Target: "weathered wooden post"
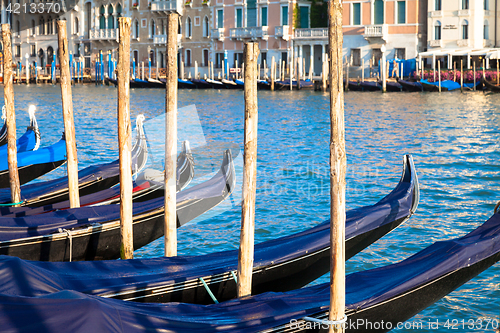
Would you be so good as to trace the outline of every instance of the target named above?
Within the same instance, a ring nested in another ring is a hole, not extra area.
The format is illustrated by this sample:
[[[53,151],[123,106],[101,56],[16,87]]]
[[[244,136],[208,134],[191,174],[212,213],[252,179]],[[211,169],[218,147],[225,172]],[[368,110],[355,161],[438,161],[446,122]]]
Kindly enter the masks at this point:
[[[322,66],[322,91],[325,92],[326,92],[327,88],[327,70],[328,62],[325,60],[324,59]]]
[[[482,64],[482,76],[484,80],[486,80],[485,75],[485,61],[483,57]]]
[[[476,91],[476,63],[474,60],[473,67],[473,90]]]
[[[302,70],[302,63],[301,58],[297,58],[297,90],[300,90],[301,88]]]
[[[118,116],[117,114],[118,126],[119,156],[120,180],[120,218],[121,238],[120,255],[121,259],[133,259],[133,217],[132,213],[133,209],[132,199],[133,183],[132,185],[131,129],[129,92],[130,88],[129,81],[130,69],[129,65],[130,61],[130,44],[131,18],[125,17],[118,18],[119,34],[117,77],[118,83]]]
[[[8,154],[7,156],[9,173],[9,177],[11,196],[11,202],[17,206],[21,203],[21,198],[20,183],[17,162],[16,124],[14,101],[13,80],[12,57],[11,35],[10,24],[2,24],[2,37],[4,53],[3,66],[4,94],[4,100],[6,111],[7,137]]]
[[[274,85],[276,73],[276,65],[274,56],[272,56],[271,71],[271,91],[274,91]]]
[[[361,81],[364,82],[365,74],[365,63],[363,58],[362,61],[362,69],[361,71],[362,77]]]
[[[294,54],[293,43],[293,39],[292,41],[292,45],[291,60],[289,64],[289,68],[290,84],[290,90],[294,89],[293,88],[293,69],[295,62]]]
[[[184,62],[182,61],[180,62],[180,66],[181,68],[180,69],[181,79],[184,80]]]
[[[143,80],[144,82],[145,77],[144,62],[141,62],[141,80]]]
[[[346,214],[345,212],[346,166],[344,111],[343,78],[341,65],[342,59],[343,36],[342,25],[342,0],[329,0],[328,5],[330,67],[329,71],[330,83],[330,118],[331,124],[330,147],[330,193],[331,199],[330,220],[330,300],[329,321],[340,323],[333,325],[329,325],[329,332],[344,332],[342,323],[345,318],[345,225]]]
[[[195,74],[194,79],[199,79],[198,66],[198,64],[196,60],[195,63]]]
[[[171,13],[167,15],[167,36],[166,59],[167,57],[166,70],[167,79],[166,86],[165,121],[166,130],[165,145],[165,214],[164,221],[165,243],[165,257],[177,256],[177,229],[176,206],[176,172],[177,140],[177,51],[178,19],[178,13]]]
[[[346,82],[345,89],[346,93],[348,91],[349,83],[349,78],[350,72],[349,74],[350,63],[348,62],[346,62]]]
[[[438,85],[438,89],[441,94],[441,78],[440,65],[440,61],[438,61],[438,81],[439,79]]]
[[[453,81],[456,82],[456,61],[454,62],[453,73]]]
[[[257,66],[258,67],[257,70],[257,80],[260,80],[260,76],[261,68],[259,63]]]
[[[71,78],[69,64],[69,56],[66,23],[65,19],[57,21],[58,37],[58,46],[60,69],[60,77],[63,115],[66,146],[67,160],[68,183],[70,206],[71,208],[80,207],[78,177],[78,162],[76,145],[72,98],[71,85]]]
[[[238,297],[243,297],[251,294],[252,276],[254,253],[254,233],[256,189],[257,159],[257,136],[258,114],[256,70],[256,64],[259,53],[258,43],[254,42],[247,42],[244,48],[245,69],[244,86],[245,110],[244,141],[244,165],[242,195],[242,215],[237,277],[237,293]]]
[[[500,83],[500,76],[499,78],[500,69],[499,62],[500,64],[500,59],[497,58],[497,70],[496,77],[497,85],[499,85]],[[498,56],[498,51],[497,54]]]
[[[381,49],[382,55],[380,62],[381,69],[380,70],[382,78],[382,92],[385,93],[386,93],[387,74],[387,70],[386,65],[388,68],[388,62],[386,62],[385,57],[385,45],[382,45]]]
[[[225,77],[225,62],[226,61],[222,60],[222,79],[226,78]]]
[[[461,91],[463,94],[463,59],[461,59],[460,74],[460,81]]]

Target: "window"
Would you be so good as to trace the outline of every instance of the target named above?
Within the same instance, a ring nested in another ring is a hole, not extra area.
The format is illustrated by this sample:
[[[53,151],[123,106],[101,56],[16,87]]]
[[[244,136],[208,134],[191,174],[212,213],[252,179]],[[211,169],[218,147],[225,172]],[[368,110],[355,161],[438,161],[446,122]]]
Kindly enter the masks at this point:
[[[462,10],[466,10],[469,9],[469,0],[462,0]]]
[[[303,28],[309,28],[309,7],[307,6],[299,6],[300,20],[300,27]]]
[[[36,25],[35,20],[32,20],[31,23],[31,28],[30,33],[33,37],[36,33]]]
[[[20,34],[21,30],[20,26],[20,22],[18,19],[16,22],[16,30],[17,34]]]
[[[202,66],[208,67],[209,65],[209,51],[206,49],[204,49],[203,52],[203,57],[202,61],[203,65]]]
[[[282,65],[284,61],[285,63],[285,67],[287,64],[288,55],[287,52],[281,52],[281,63]]]
[[[356,48],[352,49],[351,50],[351,54],[352,66],[361,66],[361,60],[360,49]]]
[[[155,22],[156,21],[152,20],[150,21],[149,38],[153,38],[153,37],[155,34],[156,29]]]
[[[29,56],[33,57],[36,57],[36,45],[31,45],[30,47],[31,51],[31,55]]]
[[[375,48],[373,49],[372,50],[372,57],[374,66],[379,66],[379,63],[382,57],[382,53],[380,48]]]
[[[288,25],[288,6],[282,6],[281,9],[281,19],[282,25]]]
[[[111,5],[109,5],[108,8],[107,26],[108,29],[114,29],[114,23],[113,10],[113,6]]]
[[[186,54],[185,63],[187,67],[190,67],[191,65],[191,50],[186,50]]]
[[[137,20],[135,20],[133,28],[133,38],[139,38],[139,29],[140,29],[139,25],[139,21]]]
[[[442,0],[435,0],[434,5],[435,8],[433,9],[436,11],[441,11],[442,9]]]
[[[105,15],[105,7],[103,6],[101,6],[99,12],[100,13],[99,18],[99,29],[105,29],[106,27],[106,23],[104,13]]]
[[[434,30],[434,40],[441,40],[441,23],[442,22],[438,21],[435,23]]]
[[[405,48],[395,48],[395,58],[398,59],[406,60],[406,57]]]
[[[405,24],[406,22],[406,2],[404,1],[397,1],[397,23],[400,24]]]
[[[236,67],[237,64],[238,68],[241,68],[243,61],[243,53],[234,53],[234,66],[232,67]]]
[[[79,34],[79,21],[77,17],[75,17],[74,22],[74,29],[73,33],[77,35]]]
[[[383,24],[384,22],[384,2],[381,0],[375,0],[374,3],[374,24],[376,25]]]
[[[266,63],[266,65],[268,65],[267,62],[267,52],[261,52],[261,67],[263,70],[264,66],[264,60]]]
[[[236,27],[239,28],[243,26],[243,23],[242,10],[243,9],[240,8],[236,9]]]
[[[223,9],[219,9],[221,10],[217,10],[217,28],[223,28],[224,26],[223,21],[224,23],[223,14]]]
[[[39,33],[40,35],[44,35],[46,30],[45,29],[45,25],[43,17],[41,19],[40,17],[39,24]]]
[[[261,26],[268,26],[268,7],[261,7]]]
[[[20,46],[19,44],[15,46],[15,56],[17,57],[21,57],[21,44]]]
[[[488,21],[485,20],[484,22],[483,33],[483,38],[484,40],[488,40],[489,38],[489,26]]]
[[[224,53],[216,53],[215,56],[215,62],[214,66],[217,68],[222,68],[222,63],[224,60]]]
[[[463,40],[467,40],[468,38],[468,21],[466,20],[465,19],[462,25],[462,38]]]
[[[135,66],[137,66],[138,62],[138,54],[139,56],[138,50],[134,50],[133,53],[133,61],[135,62]]]
[[[361,25],[361,4],[359,3],[353,3],[352,6],[352,25]]]
[[[204,20],[203,21],[203,37],[209,37],[209,21],[208,17],[205,16]]]
[[[48,27],[47,31],[48,29],[48,33],[49,35],[54,33],[53,30],[53,21],[51,17],[49,17],[47,23]]]
[[[191,38],[192,36],[192,22],[190,17],[188,16],[186,20],[186,26],[185,37],[187,38]]]
[[[484,10],[489,10],[489,0],[484,0]]]

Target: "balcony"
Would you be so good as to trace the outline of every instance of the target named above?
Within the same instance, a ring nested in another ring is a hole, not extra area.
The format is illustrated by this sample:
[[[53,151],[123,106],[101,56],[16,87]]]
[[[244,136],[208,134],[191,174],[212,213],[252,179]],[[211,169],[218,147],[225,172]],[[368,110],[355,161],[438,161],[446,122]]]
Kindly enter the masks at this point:
[[[151,11],[153,12],[165,14],[172,11],[182,11],[182,10],[184,6],[182,1],[172,0],[166,0],[168,1],[162,0],[164,1],[153,1],[150,3],[151,7]]]
[[[89,39],[94,40],[105,40],[114,41],[112,40],[118,41],[118,29],[91,29],[89,35]]]
[[[441,17],[443,16],[443,12],[441,11],[432,11],[428,14],[430,14],[430,17],[434,18]]]
[[[256,39],[260,38],[264,40],[268,40],[268,29],[267,25],[262,27],[256,27],[238,28],[234,28],[229,30],[229,32],[230,38],[235,39],[241,40],[248,39]]]
[[[164,35],[153,35],[153,44],[166,45],[167,40],[167,36],[166,34]],[[180,45],[182,38],[182,34],[178,34],[177,39],[178,45]]]
[[[298,39],[305,39],[318,38],[322,39],[324,38],[328,38],[328,28],[306,28],[308,29],[302,28],[304,29],[295,29],[295,38]]]
[[[467,39],[459,39],[461,40],[457,40],[457,46],[462,47],[468,47],[469,45],[469,40]]]
[[[279,38],[280,36],[283,40],[288,41],[290,38],[289,32],[290,30],[288,25],[283,26],[276,26],[275,29],[275,36]]]
[[[370,43],[383,43],[387,41],[388,37],[388,28],[387,24],[381,24],[379,25],[368,25],[364,27],[364,32],[363,37]]]
[[[470,16],[470,11],[469,9],[465,9],[463,10],[459,10],[458,12],[458,16]]]
[[[442,40],[430,40],[429,42],[429,46],[432,47],[437,47],[441,48],[442,46]]]
[[[224,34],[225,30],[226,29],[222,28],[211,29],[211,38],[216,40],[223,41],[224,41]]]

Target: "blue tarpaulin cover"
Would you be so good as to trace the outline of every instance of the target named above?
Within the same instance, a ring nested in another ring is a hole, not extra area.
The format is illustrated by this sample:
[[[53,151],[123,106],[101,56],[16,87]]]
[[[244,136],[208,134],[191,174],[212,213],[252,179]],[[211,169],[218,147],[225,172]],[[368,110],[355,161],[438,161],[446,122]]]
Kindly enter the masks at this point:
[[[34,130],[30,128],[28,128],[28,130],[18,139],[17,140],[17,150],[18,154],[19,152],[30,151],[34,149],[36,145],[36,134]],[[0,159],[5,160],[5,164],[7,161],[7,151],[8,145],[6,144],[7,145],[0,146]]]
[[[330,298],[329,284],[327,283],[282,293],[271,292],[211,305],[199,305],[178,303],[156,304],[148,303],[144,304],[104,298],[66,290],[39,297],[0,295],[0,326],[3,332],[130,332],[161,331],[190,333],[195,332],[255,332],[289,323],[293,319],[298,319],[328,310]],[[500,253],[500,214],[495,214],[483,225],[464,237],[436,243],[401,262],[383,267],[351,274],[346,277],[346,312],[366,309],[409,292],[458,270],[463,269]],[[20,274],[18,278],[28,282],[33,276]],[[56,285],[65,283],[57,276],[52,276]],[[82,269],[81,274],[88,273]]]
[[[66,148],[65,141],[66,140],[62,139],[53,145],[39,149],[35,151],[27,151],[21,152],[17,154],[17,161],[18,167],[22,167],[31,165],[36,164],[41,164],[45,163],[61,161],[66,159]],[[8,165],[6,157],[5,159],[0,159],[0,170],[8,170]]]

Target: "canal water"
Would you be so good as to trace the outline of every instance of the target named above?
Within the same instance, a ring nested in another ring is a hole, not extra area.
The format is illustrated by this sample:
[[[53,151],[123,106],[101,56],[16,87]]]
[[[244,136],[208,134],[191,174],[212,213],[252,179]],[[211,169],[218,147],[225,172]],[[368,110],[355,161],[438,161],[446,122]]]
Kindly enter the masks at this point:
[[[389,192],[398,182],[402,169],[403,154],[413,154],[421,187],[420,204],[416,214],[407,222],[347,262],[347,273],[383,266],[402,260],[437,241],[458,237],[476,228],[492,215],[495,204],[500,198],[500,94],[469,93],[362,93],[350,92],[345,95],[345,116],[348,171],[347,176],[347,209],[373,204]],[[304,230],[328,218],[329,210],[328,146],[329,134],[329,99],[327,94],[316,92],[271,92],[259,91],[258,184],[256,208],[256,243]],[[218,169],[224,149],[230,147],[236,159],[237,171],[241,174],[241,155],[238,150],[243,142],[243,91],[197,91],[179,90],[179,106],[190,106],[189,117],[199,116],[199,129],[193,143],[196,163],[194,184],[208,178]],[[116,91],[113,87],[88,85],[74,87],[73,96],[80,167],[117,159]],[[408,321],[423,324],[422,332],[448,332],[445,321],[500,320],[500,265],[497,264]],[[193,255],[238,248],[240,217],[239,196],[241,183],[239,179],[235,196],[216,212],[198,219],[178,230],[179,255]],[[63,130],[59,87],[49,86],[15,86],[18,135],[23,133],[28,123],[27,109],[30,103],[37,105],[37,117],[42,135],[42,146],[57,142]],[[133,117],[143,112],[147,119],[146,128],[152,142],[152,150],[162,151],[155,146],[163,139],[161,115],[164,111],[164,91],[131,89],[131,112]],[[161,239],[136,251],[135,257],[153,257],[163,255],[163,243]],[[163,156],[157,155],[150,159],[151,166],[161,167]],[[63,175],[65,171],[62,167],[44,179]],[[439,329],[429,329],[429,321],[440,323]],[[328,282],[327,274],[313,283]],[[415,330],[401,329],[397,332],[411,332]],[[484,327],[478,331],[494,331]],[[192,126],[198,126],[197,119]]]

